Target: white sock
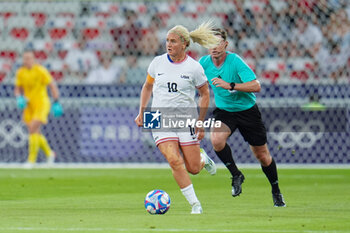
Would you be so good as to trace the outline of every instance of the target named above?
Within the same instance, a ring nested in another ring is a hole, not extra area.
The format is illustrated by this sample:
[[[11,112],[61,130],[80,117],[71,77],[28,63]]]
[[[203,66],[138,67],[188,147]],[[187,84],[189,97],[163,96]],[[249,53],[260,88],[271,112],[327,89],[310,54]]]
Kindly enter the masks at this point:
[[[195,203],[199,202],[199,200],[197,198],[192,184],[190,184],[190,185],[182,189],[181,190],[183,194],[191,206],[192,205]]]

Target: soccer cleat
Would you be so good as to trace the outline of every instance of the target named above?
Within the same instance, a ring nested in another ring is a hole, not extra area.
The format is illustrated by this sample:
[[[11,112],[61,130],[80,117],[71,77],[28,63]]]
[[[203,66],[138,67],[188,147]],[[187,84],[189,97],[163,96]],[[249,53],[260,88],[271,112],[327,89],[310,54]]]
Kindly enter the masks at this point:
[[[46,165],[52,166],[54,163],[56,158],[56,154],[53,150],[51,154],[51,155],[47,157],[46,163],[48,164]]]
[[[280,193],[272,193],[273,200],[274,204],[274,207],[286,207],[286,205],[282,194]]]
[[[208,172],[209,174],[214,175],[216,174],[216,165],[214,161],[209,157],[203,148],[200,148],[200,152],[201,156],[205,163],[204,167]]]
[[[242,186],[241,186],[245,179],[244,175],[241,172],[240,174],[233,177],[232,178],[232,196],[234,197],[239,196],[242,192]]]
[[[198,202],[197,202],[192,205],[192,209],[191,214],[202,214],[203,211],[202,210],[201,204]]]

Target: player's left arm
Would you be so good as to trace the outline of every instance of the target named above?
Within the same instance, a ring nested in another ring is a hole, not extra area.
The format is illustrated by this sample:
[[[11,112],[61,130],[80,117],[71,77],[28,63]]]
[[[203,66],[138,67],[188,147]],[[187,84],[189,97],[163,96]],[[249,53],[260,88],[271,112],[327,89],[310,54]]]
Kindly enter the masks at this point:
[[[260,82],[256,79],[256,75],[255,74],[251,69],[241,58],[237,56],[236,60],[235,58],[235,63],[237,68],[235,72],[237,73],[240,78],[242,82],[243,83],[230,83],[225,81],[220,78],[216,77],[211,80],[213,84],[217,87],[221,87],[228,90],[234,90],[244,92],[260,92],[261,88]]]
[[[54,80],[51,75],[49,71],[44,67],[40,66],[37,71],[41,73],[42,80],[42,84],[45,85],[47,85],[50,90],[52,98],[53,98],[54,102],[57,102],[59,98],[59,91],[55,81]]]
[[[234,86],[233,90],[244,92],[260,92],[261,88],[260,82],[257,80],[253,80],[248,82],[242,83],[235,83]],[[232,88],[231,84],[219,78],[213,78],[212,81],[213,85],[214,85],[217,87],[221,87],[228,90],[231,90]]]
[[[200,94],[199,102],[198,104],[200,109],[199,111],[199,115],[198,120],[200,121],[204,121],[206,116],[210,100],[210,94],[207,81],[203,85],[198,88],[199,96]],[[197,135],[198,140],[200,140],[204,138],[204,128],[196,128],[195,131]]]
[[[54,80],[52,80],[48,85],[48,86],[50,89],[53,100],[54,100],[51,109],[51,113],[52,113],[54,117],[59,117],[63,115],[64,111],[62,106],[59,102],[59,90]]]
[[[43,77],[42,81],[44,85],[47,85],[50,90],[53,99],[53,103],[51,107],[51,113],[52,113],[54,117],[60,117],[63,115],[64,111],[62,106],[59,102],[59,90],[54,80],[51,75],[46,68],[42,67],[41,66],[40,70],[42,73],[42,77]]]
[[[52,80],[48,85],[49,88],[51,92],[52,98],[55,100],[53,101],[58,101],[59,97],[59,90],[54,80]]]

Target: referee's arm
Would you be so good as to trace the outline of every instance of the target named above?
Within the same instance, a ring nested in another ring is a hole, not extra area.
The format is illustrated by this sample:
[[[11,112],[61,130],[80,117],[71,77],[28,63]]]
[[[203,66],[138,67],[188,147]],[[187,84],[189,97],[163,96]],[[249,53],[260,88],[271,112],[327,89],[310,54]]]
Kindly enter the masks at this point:
[[[233,90],[244,92],[260,92],[261,88],[260,82],[257,80],[253,80],[243,83],[235,83],[234,89]],[[228,90],[231,90],[232,87],[231,87],[230,83],[223,80],[219,78],[214,78],[211,80],[214,86],[215,85],[217,87],[221,87]]]
[[[245,83],[236,83],[234,89],[235,90],[243,92],[260,92],[261,88],[260,82],[257,80],[253,80]]]

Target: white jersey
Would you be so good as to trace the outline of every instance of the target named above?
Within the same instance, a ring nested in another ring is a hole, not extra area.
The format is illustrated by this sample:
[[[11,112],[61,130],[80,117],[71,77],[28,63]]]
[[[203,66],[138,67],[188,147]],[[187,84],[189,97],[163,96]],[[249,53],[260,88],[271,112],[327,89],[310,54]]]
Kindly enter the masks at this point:
[[[166,107],[170,108],[185,107],[196,107],[195,98],[196,89],[206,84],[207,80],[202,67],[199,63],[189,56],[186,56],[185,60],[179,63],[172,62],[166,53],[162,55],[155,57],[148,68],[148,74],[155,79],[153,89],[153,96],[152,107]]]

